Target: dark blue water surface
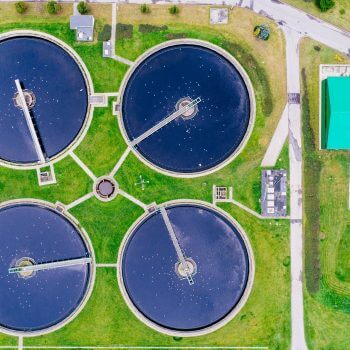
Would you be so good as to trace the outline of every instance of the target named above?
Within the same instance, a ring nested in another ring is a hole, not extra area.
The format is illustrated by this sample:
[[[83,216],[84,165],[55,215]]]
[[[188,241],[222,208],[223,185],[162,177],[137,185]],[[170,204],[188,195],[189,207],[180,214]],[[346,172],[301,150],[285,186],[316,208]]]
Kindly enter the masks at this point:
[[[8,269],[14,266],[19,259],[26,257],[34,259],[36,263],[41,263],[89,256],[88,250],[80,234],[70,222],[54,210],[38,205],[22,204],[5,207],[0,210],[0,326],[13,330],[26,331],[41,330],[54,325],[65,319],[78,307],[86,292],[89,280],[90,272],[89,265],[74,266],[36,272],[35,276],[25,280],[16,274],[9,274]]]
[[[18,163],[32,163],[38,161],[34,146],[22,111],[14,106],[13,98],[16,91],[15,79],[19,79],[23,88],[33,91],[36,97],[36,105],[31,111],[34,122],[37,128],[47,157],[51,158],[59,153],[72,143],[82,127],[86,116],[87,106],[87,90],[84,77],[79,67],[73,58],[62,48],[47,40],[31,37],[17,37],[0,41],[0,158],[7,161]]]
[[[132,75],[127,84],[123,97],[122,108],[123,120],[128,137],[132,140],[175,111],[175,106],[178,100],[184,97],[189,97],[193,99],[199,97],[203,100],[198,106],[199,112],[192,120],[183,120],[180,116],[175,120],[137,145],[137,149],[147,160],[164,169],[176,172],[188,173],[204,171],[219,164],[232,155],[242,141],[249,125],[250,113],[250,100],[248,91],[244,81],[237,69],[227,60],[215,51],[200,46],[190,45],[178,45],[160,50],[143,61]]]
[[[239,302],[246,287],[249,270],[249,262],[246,247],[237,229],[219,213],[198,205],[178,205],[167,208],[167,212],[178,239],[180,245],[187,257],[191,257],[197,264],[198,271],[194,278],[195,284],[190,286],[186,279],[182,280],[175,274],[175,265],[178,259],[162,217],[160,213],[152,214],[139,224],[132,234],[126,246],[123,256],[123,264],[122,268],[123,278],[128,295],[138,310],[150,320],[166,328],[185,331],[201,329],[213,324],[225,317],[235,306]]]

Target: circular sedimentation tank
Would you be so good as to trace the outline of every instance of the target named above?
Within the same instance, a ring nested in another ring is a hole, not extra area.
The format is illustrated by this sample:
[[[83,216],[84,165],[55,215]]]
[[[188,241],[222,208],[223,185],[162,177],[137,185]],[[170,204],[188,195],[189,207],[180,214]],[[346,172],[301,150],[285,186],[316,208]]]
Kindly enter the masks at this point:
[[[23,102],[16,86],[17,79],[23,91],[24,98],[35,129],[36,136],[39,142],[46,162],[57,158],[74,143],[86,125],[88,110],[88,85],[85,74],[75,57],[58,43],[50,40],[44,35],[7,34],[0,37],[0,55],[1,59],[0,82],[0,160],[11,165],[22,166],[29,166],[37,164],[40,160],[29,128],[25,116]]]
[[[26,201],[10,202],[0,205],[0,331],[11,334],[38,335],[55,330],[67,323],[80,311],[90,294],[94,278],[93,259],[93,253],[86,234],[79,230],[73,221],[50,206],[41,202]]]
[[[248,239],[239,224],[224,212],[201,202],[173,202],[165,204],[162,209],[146,214],[135,223],[124,239],[119,254],[118,265],[119,269],[118,280],[123,295],[129,307],[141,321],[161,332],[175,336],[194,336],[209,333],[221,327],[234,317],[244,304],[250,292],[254,275],[254,260]]]
[[[158,46],[141,56],[124,80],[121,91],[121,113],[120,124],[125,138],[133,147],[134,152],[146,163],[165,173],[175,176],[198,176],[217,170],[233,159],[240,151],[249,137],[255,118],[255,103],[253,90],[247,74],[236,60],[224,50],[211,44],[196,40],[176,40]],[[139,141],[140,137],[181,109],[183,111],[168,123]]]

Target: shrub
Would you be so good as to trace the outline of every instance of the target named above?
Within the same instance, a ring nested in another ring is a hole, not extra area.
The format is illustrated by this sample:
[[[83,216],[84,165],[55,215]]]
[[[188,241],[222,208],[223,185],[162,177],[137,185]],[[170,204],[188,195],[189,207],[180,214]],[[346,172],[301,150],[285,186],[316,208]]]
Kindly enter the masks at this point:
[[[173,7],[172,5],[169,9],[169,13],[174,15],[179,14],[180,11],[179,6],[178,8],[175,4]]]
[[[268,25],[263,24],[255,26],[253,31],[254,35],[260,39],[265,41],[269,39],[270,35],[270,29]]]
[[[17,13],[22,14],[27,10],[27,5],[22,1],[20,1],[15,3],[15,8],[17,12]]]
[[[116,28],[116,35],[118,39],[120,38],[125,39],[134,37],[133,36],[133,25],[129,24],[127,24],[117,23]]]
[[[317,4],[321,11],[324,12],[328,11],[330,9],[335,6],[335,4],[334,0],[317,0]]]
[[[168,27],[166,25],[160,26],[151,25],[147,24],[140,24],[139,27],[139,32],[144,33],[158,32],[168,30]]]
[[[283,260],[283,265],[286,267],[290,266],[290,262],[291,260],[290,256],[286,256]]]
[[[140,8],[141,13],[148,14],[146,13],[150,13],[150,7],[147,5],[146,4],[142,4]]]
[[[340,15],[344,15],[346,13],[345,8],[344,10],[343,8],[339,10]]]
[[[310,109],[310,101],[306,71],[304,67],[301,72],[301,81],[303,89],[302,108],[303,117],[302,130],[304,137],[304,152],[306,160],[304,163],[304,197],[305,225],[304,231],[305,235],[305,250],[309,253],[305,255],[305,267],[306,287],[311,294],[317,293],[319,290],[321,274],[319,232],[320,234],[320,198],[319,194],[320,178],[322,167],[317,151],[317,139],[312,128],[312,117]]]
[[[345,61],[343,56],[339,54],[336,54],[334,57],[334,58],[337,62],[342,63]]]
[[[86,2],[82,1],[80,1],[77,7],[78,12],[81,14],[87,14],[89,11],[89,9]]]
[[[107,41],[111,39],[111,25],[107,24],[106,24],[103,28],[98,34],[98,41]]]
[[[49,14],[57,14],[61,9],[60,3],[59,5],[57,2],[58,1],[52,1],[52,0],[47,3],[47,10]]]
[[[255,26],[253,32],[256,37],[259,37],[261,31],[260,26]]]
[[[319,52],[320,50],[321,52],[321,47],[317,45],[315,45],[314,48],[314,50]]]
[[[171,40],[176,39],[180,39],[185,38],[187,37],[186,33],[170,33],[166,35],[167,39]]]

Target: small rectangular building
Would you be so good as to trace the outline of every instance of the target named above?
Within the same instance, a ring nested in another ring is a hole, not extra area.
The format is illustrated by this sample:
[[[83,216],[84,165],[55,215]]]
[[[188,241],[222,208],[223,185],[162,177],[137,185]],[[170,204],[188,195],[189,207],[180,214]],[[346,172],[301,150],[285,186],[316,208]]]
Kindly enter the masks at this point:
[[[320,144],[320,148],[330,150],[350,150],[350,101],[349,97],[350,89],[350,65],[321,65],[320,70]]]
[[[287,216],[287,172],[284,170],[263,170],[261,180],[261,205],[262,215],[266,217],[283,217]]]
[[[112,45],[110,40],[108,41],[104,41],[103,44],[103,51],[102,56],[105,58],[111,58],[113,56],[112,49]]]
[[[94,27],[94,17],[91,15],[74,15],[70,17],[70,29],[75,30],[76,30],[76,37],[77,41],[86,42],[88,42],[93,41]]]

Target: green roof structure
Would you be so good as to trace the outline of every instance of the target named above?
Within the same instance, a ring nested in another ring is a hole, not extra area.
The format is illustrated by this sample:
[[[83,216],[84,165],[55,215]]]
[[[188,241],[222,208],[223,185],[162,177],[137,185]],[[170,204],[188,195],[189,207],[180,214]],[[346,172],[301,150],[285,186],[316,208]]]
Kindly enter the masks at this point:
[[[349,96],[350,88],[350,77],[329,77],[322,82],[321,127],[321,149],[338,150],[350,150],[350,100]]]

